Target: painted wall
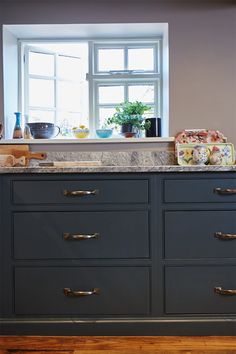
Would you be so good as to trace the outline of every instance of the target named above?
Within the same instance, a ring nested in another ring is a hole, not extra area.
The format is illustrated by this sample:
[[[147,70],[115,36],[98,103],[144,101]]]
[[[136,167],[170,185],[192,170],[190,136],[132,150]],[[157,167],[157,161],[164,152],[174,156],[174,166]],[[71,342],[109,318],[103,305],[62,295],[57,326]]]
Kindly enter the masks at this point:
[[[7,92],[9,94],[4,94],[4,112],[5,122],[4,126],[5,130],[5,136],[12,138],[12,135],[15,123],[15,117],[14,112],[18,111],[18,90],[13,90],[12,85],[18,89],[18,58],[17,45],[17,41],[16,37],[12,35],[9,31],[4,30],[4,39],[5,49],[3,46],[3,65],[5,66],[4,77],[5,79],[7,76],[7,80],[4,79],[4,92]]]
[[[144,0],[85,0],[60,0],[0,0],[0,20],[2,24],[43,24],[53,23],[57,24],[66,23],[117,23],[128,22],[133,23],[144,22],[169,22],[170,80],[170,135],[174,135],[179,131],[185,128],[205,128],[220,129],[236,146],[236,6],[235,0]],[[0,70],[0,116],[3,117],[2,80],[2,70]],[[2,49],[0,49],[0,64],[2,68]]]

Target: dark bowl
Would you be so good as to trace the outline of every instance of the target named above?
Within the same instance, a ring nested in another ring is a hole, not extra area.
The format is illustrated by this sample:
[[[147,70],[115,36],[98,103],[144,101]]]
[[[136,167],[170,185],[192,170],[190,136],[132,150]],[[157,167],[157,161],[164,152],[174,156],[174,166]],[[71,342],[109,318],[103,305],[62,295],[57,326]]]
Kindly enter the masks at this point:
[[[41,122],[36,122],[32,123],[27,123],[28,127],[29,126],[31,134],[34,139],[49,139],[57,136],[60,132],[60,128],[53,123]]]

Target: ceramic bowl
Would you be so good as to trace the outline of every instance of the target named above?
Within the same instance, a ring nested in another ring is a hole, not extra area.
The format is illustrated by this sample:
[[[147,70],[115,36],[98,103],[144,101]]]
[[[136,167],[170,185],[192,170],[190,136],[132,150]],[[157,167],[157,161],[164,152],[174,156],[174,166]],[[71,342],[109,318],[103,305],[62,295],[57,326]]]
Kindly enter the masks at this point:
[[[34,139],[48,139],[56,137],[60,132],[60,128],[54,124],[53,123],[43,122],[36,122],[32,123],[27,123],[28,128],[29,126],[30,132],[31,134]]]
[[[87,128],[79,128],[75,129],[72,129],[73,135],[77,138],[87,138],[89,135],[89,129]]]
[[[98,129],[97,128],[96,133],[99,138],[108,138],[112,136],[113,130],[111,129]]]

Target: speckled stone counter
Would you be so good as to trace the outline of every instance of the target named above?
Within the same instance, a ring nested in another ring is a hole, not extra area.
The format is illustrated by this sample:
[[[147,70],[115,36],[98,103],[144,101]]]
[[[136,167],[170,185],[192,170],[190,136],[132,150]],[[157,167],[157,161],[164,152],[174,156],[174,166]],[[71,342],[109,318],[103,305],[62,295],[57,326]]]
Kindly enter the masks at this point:
[[[107,166],[85,167],[67,167],[63,168],[55,167],[36,167],[38,166],[30,167],[24,167],[0,168],[0,174],[15,173],[44,173],[48,174],[53,173],[80,173],[78,174],[87,173],[141,173],[150,172],[154,173],[169,172],[225,172],[236,172],[236,165],[230,166],[189,166],[167,165],[159,165],[155,166]]]

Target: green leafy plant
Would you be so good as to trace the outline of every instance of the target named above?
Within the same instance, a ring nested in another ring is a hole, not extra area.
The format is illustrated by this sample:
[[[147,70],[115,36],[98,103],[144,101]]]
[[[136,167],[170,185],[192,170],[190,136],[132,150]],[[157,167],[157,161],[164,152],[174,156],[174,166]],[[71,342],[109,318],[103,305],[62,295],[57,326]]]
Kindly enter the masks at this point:
[[[111,129],[111,127],[109,125],[107,121],[105,121],[101,126],[99,129],[108,130],[106,129]]]
[[[149,129],[150,127],[150,122],[146,122],[143,117],[143,114],[147,111],[151,109],[152,108],[138,101],[133,102],[125,101],[118,106],[116,107],[116,111],[113,116],[107,119],[107,124],[110,125],[118,126],[125,125],[131,125],[135,127],[140,130]]]

